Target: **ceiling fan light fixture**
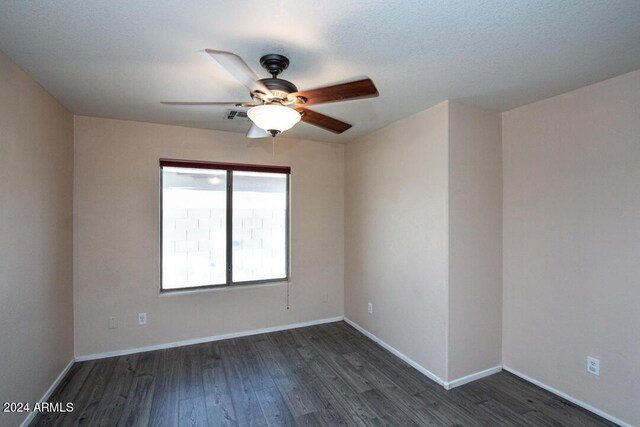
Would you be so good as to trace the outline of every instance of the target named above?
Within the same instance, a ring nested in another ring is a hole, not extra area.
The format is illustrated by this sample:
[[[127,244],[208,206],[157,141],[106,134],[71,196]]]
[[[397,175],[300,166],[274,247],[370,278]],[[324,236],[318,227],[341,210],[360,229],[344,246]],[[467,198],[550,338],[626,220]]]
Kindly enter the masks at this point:
[[[257,126],[275,136],[275,135],[290,129],[301,120],[301,114],[292,108],[280,105],[268,104],[270,105],[262,105],[254,107],[248,110],[247,115]]]
[[[306,108],[308,106],[327,103],[377,97],[379,93],[374,84],[369,78],[317,88],[300,92],[294,84],[278,77],[289,65],[289,59],[279,54],[264,55],[260,60],[261,65],[270,73],[271,77],[261,79],[241,57],[231,52],[212,49],[204,49],[208,54],[249,90],[254,102],[161,102],[166,105],[198,105],[252,107],[247,114],[253,123],[246,138],[261,138],[269,135],[274,136],[291,128],[300,120],[306,123],[337,134],[341,134],[351,128],[351,124]]]

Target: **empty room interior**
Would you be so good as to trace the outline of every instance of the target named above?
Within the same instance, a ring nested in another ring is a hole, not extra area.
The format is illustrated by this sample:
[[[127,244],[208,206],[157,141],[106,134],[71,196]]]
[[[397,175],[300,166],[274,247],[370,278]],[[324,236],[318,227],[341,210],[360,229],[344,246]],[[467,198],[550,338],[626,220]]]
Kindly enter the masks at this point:
[[[640,426],[640,2],[636,0],[295,1],[0,1],[0,426],[612,426]]]

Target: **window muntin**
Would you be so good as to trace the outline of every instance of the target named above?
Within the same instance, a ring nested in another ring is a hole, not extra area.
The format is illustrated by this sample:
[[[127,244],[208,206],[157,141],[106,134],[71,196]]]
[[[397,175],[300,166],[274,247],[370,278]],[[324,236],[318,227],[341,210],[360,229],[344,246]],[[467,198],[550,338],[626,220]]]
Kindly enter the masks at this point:
[[[161,291],[167,291],[288,280],[288,248],[289,168],[279,167],[161,160]]]

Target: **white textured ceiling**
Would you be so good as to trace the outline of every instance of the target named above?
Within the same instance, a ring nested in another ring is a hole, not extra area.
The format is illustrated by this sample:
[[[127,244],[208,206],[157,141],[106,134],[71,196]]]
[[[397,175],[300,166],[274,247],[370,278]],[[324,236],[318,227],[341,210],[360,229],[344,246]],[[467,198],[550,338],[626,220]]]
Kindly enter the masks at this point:
[[[317,110],[355,125],[339,137],[301,122],[285,135],[341,143],[451,98],[483,107],[506,110],[640,68],[640,0],[491,0],[353,1],[177,0],[0,0],[0,48],[75,114],[246,132],[250,122],[225,120],[223,107],[169,107],[160,105],[159,101],[249,101],[247,90],[230,77],[216,62],[196,51],[209,48],[238,52],[261,76],[268,77],[257,61],[265,53],[283,53],[291,59],[291,67],[281,76],[295,83],[302,90],[350,80],[366,75],[373,79],[381,93],[379,98],[312,107]]]

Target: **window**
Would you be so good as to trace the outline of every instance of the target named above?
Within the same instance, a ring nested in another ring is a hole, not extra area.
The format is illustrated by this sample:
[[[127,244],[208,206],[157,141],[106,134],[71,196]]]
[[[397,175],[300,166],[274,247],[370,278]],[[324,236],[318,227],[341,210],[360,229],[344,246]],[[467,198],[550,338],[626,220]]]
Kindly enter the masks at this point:
[[[161,189],[161,291],[238,285],[288,280],[289,181],[290,171],[289,167],[260,166],[169,160],[160,159]]]

